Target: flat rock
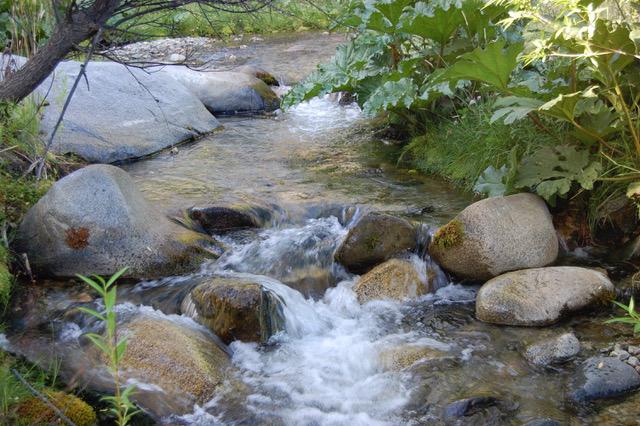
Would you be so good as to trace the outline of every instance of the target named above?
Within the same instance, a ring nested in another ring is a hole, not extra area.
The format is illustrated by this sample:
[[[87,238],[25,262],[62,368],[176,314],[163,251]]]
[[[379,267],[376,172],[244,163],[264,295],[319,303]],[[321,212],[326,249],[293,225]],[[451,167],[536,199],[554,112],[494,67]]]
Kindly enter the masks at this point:
[[[74,154],[90,162],[101,163],[110,163],[140,158],[215,130],[221,125],[207,110],[199,99],[183,86],[168,76],[127,67],[114,62],[90,62],[87,67],[86,80],[79,83],[51,149],[58,154]],[[41,122],[44,141],[48,139],[53,130],[69,91],[79,72],[81,63],[74,61],[60,62],[52,74],[35,90],[38,97],[48,96]],[[24,63],[24,58],[17,58],[18,65]]]
[[[265,82],[256,77],[245,72],[221,71],[204,71],[194,70],[184,66],[168,66],[156,72],[174,79],[186,88],[202,102],[211,113],[227,115],[266,112],[274,111],[279,108],[280,102],[278,97]]]
[[[413,298],[429,293],[431,290],[425,270],[420,273],[417,268],[420,267],[410,260],[395,259],[391,259],[377,266],[358,279],[354,287],[354,290],[360,303],[365,303],[372,300],[401,300]]]
[[[598,303],[607,302],[614,296],[614,286],[604,273],[591,269],[576,267],[562,266],[530,269],[506,273],[490,280],[482,286],[476,297],[476,316],[479,320],[497,324],[525,326],[543,326],[557,322],[562,316]]]
[[[526,349],[524,353],[525,358],[533,365],[544,367],[563,363],[575,357],[580,352],[580,343],[576,336],[572,333],[565,333],[558,336],[541,340],[530,345]]]
[[[449,223],[438,230],[429,245],[429,253],[443,268],[461,278],[473,280],[486,280],[508,271],[546,266],[554,262],[558,254],[558,240],[549,211],[544,201],[535,194],[522,193],[505,197],[492,197],[477,202],[467,207]]]
[[[118,167],[107,165],[91,165],[77,171],[56,182],[44,196],[29,210],[20,226],[15,243],[15,251],[27,254],[32,268],[39,276],[74,277],[77,273],[87,275],[96,274],[108,276],[125,267],[130,267],[126,276],[140,278],[153,278],[190,271],[198,267],[204,257],[210,257],[213,240],[205,235],[188,230],[170,221],[146,201],[128,174]]]
[[[622,395],[640,388],[640,374],[632,367],[626,363],[616,358],[610,357],[593,357],[588,359],[583,363],[575,374],[571,382],[571,398],[577,402],[586,402],[600,399],[616,397]]]
[[[353,273],[363,273],[369,270],[374,266],[391,258],[415,249],[417,244],[416,239],[416,230],[407,220],[384,214],[374,213],[368,213],[357,222],[350,230],[346,238],[336,252],[335,259]]]

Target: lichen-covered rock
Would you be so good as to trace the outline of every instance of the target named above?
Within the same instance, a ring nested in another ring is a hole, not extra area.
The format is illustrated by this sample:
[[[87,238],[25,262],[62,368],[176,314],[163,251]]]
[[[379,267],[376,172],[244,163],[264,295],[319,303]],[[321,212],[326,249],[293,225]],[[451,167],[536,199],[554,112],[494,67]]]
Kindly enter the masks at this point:
[[[593,357],[588,359],[583,363],[575,374],[571,382],[571,399],[577,402],[586,402],[594,400],[619,396],[640,388],[640,374],[631,366],[616,358],[610,357]]]
[[[124,379],[131,379],[161,388],[164,394],[172,398],[184,400],[183,407],[192,407],[194,403],[201,404],[212,399],[231,377],[231,364],[228,354],[221,345],[205,332],[164,319],[148,316],[139,316],[120,329],[129,342],[122,363]],[[144,401],[145,396],[154,396],[150,394],[137,393],[136,397]]]
[[[461,278],[475,280],[486,280],[508,271],[545,266],[555,262],[558,252],[558,241],[548,208],[541,198],[533,194],[517,194],[505,197],[494,197],[482,200],[471,205],[462,211],[456,218],[436,232],[429,246],[429,253],[442,267]]]
[[[207,326],[226,343],[237,340],[246,341],[265,342],[274,334],[284,329],[284,317],[281,300],[273,293],[265,289],[258,283],[236,278],[216,277],[205,283],[201,284],[192,291],[189,298],[183,304],[183,312],[190,314],[199,322]],[[189,308],[189,304],[193,304],[193,308]]]
[[[398,255],[416,249],[416,232],[413,226],[407,220],[384,214],[368,213],[358,221],[350,231],[342,244],[338,249],[335,256],[336,260],[353,273],[363,273],[382,262]]]
[[[614,296],[614,286],[605,274],[599,271],[585,268],[564,266],[560,267],[537,268],[505,273],[485,283],[478,293],[476,299],[476,317],[482,321],[498,324],[526,326],[542,326],[551,324],[559,320],[562,316],[598,303],[607,302]]]
[[[359,279],[354,286],[354,290],[360,303],[365,303],[372,300],[386,299],[389,300],[400,300],[414,298],[428,293],[432,290],[429,284],[425,271],[417,271],[419,266],[410,260],[395,259],[391,259],[377,266],[368,272]]]
[[[563,334],[536,342],[526,347],[524,354],[525,358],[532,364],[538,366],[543,367],[555,365],[563,363],[575,357],[580,352],[580,343],[576,336],[572,333],[563,333]]]
[[[92,407],[78,397],[74,395],[52,390],[48,390],[43,392],[49,401],[77,426],[92,426],[96,424],[97,418],[96,414]],[[51,425],[65,425],[65,422],[60,419],[57,413],[40,399],[35,397],[31,397],[19,403],[16,409],[16,413],[20,420],[26,424]]]
[[[219,122],[207,110],[200,100],[186,88],[168,76],[150,72],[109,61],[93,61],[88,64],[86,76],[87,84],[79,84],[52,145],[53,152],[64,154],[72,153],[90,162],[109,163],[143,157],[187,140],[193,139],[220,127]],[[53,131],[68,92],[80,69],[81,61],[62,61],[33,94],[39,97],[47,96],[48,102],[44,108],[40,126],[46,140]],[[24,64],[25,58],[17,58],[18,65]]]
[[[129,175],[118,167],[105,165],[92,165],[79,170],[56,182],[51,188],[27,213],[19,229],[15,246],[17,251],[26,253],[35,272],[43,276],[72,277],[79,273],[87,275],[93,274],[110,275],[126,266],[130,268],[126,275],[130,277],[151,278],[188,271],[198,266],[203,256],[210,256],[213,241],[206,236],[186,229],[170,221],[147,203]]]
[[[265,82],[256,77],[243,72],[211,71],[198,71],[182,66],[163,67],[157,72],[168,75],[184,86],[204,104],[208,110],[215,114],[226,114],[269,112],[279,108],[280,101],[278,97]]]

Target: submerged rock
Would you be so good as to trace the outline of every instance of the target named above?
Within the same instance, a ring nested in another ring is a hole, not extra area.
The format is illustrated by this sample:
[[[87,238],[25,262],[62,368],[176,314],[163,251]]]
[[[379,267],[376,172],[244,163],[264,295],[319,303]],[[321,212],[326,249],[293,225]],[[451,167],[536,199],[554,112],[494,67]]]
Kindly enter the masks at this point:
[[[527,422],[522,426],[561,426],[561,425],[558,421],[548,418],[541,418],[539,419],[535,419]]]
[[[428,293],[432,291],[425,273],[420,274],[415,263],[409,260],[391,259],[377,266],[368,272],[359,279],[354,286],[354,290],[360,303],[365,303],[369,301],[381,299],[400,300],[417,297]]]
[[[506,273],[485,283],[478,293],[476,299],[476,317],[482,321],[498,324],[526,326],[542,326],[551,324],[559,320],[563,315],[603,302],[608,302],[614,295],[614,286],[604,273],[586,268],[564,266],[530,269]]]
[[[537,342],[527,346],[524,355],[529,362],[534,365],[543,367],[555,365],[563,363],[575,357],[580,352],[580,343],[576,336],[572,333],[566,333]]]
[[[418,362],[448,359],[453,359],[449,353],[436,349],[424,346],[406,344],[404,345],[388,349],[381,352],[379,357],[381,365],[387,370],[392,371],[401,371],[411,367]]]
[[[237,340],[248,342],[265,342],[274,334],[284,329],[284,318],[282,302],[275,294],[265,289],[258,283],[235,278],[228,278],[216,277],[194,289],[189,297],[183,304],[183,312],[190,314],[198,321],[208,327],[227,344]]]
[[[51,188],[27,213],[19,229],[15,246],[16,251],[26,253],[35,272],[44,276],[72,277],[79,273],[87,275],[96,274],[109,276],[124,267],[129,267],[126,277],[152,278],[175,274],[193,269],[199,265],[203,257],[213,255],[207,248],[214,240],[174,224],[147,203],[128,174],[117,167],[105,165],[92,165],[79,170],[56,182]]]
[[[198,71],[182,66],[163,67],[159,72],[174,79],[185,87],[203,103],[209,111],[215,114],[226,114],[249,113],[270,112],[279,108],[280,100],[270,87],[263,81],[249,74],[242,72]]]
[[[611,357],[593,357],[586,360],[575,374],[571,383],[571,399],[577,402],[586,402],[601,399],[619,396],[634,390],[640,388],[640,374],[632,367],[619,359]]]
[[[356,273],[362,273],[368,271],[373,266],[400,254],[414,250],[416,246],[416,232],[413,226],[407,220],[384,214],[368,213],[358,221],[350,231],[342,244],[338,249],[335,256],[336,260],[343,265],[350,271]]]
[[[240,204],[236,205],[220,205],[197,207],[190,208],[187,212],[189,219],[198,227],[210,234],[222,234],[233,231],[243,229],[262,227],[274,217],[274,211],[279,207],[270,205],[246,204],[247,205]]]
[[[143,157],[214,130],[221,125],[207,110],[199,99],[183,86],[168,76],[125,66],[114,62],[95,62],[88,63],[86,76],[87,82],[79,84],[52,145],[52,151],[62,154],[72,153],[90,162],[109,163]],[[40,124],[45,140],[50,136],[58,119],[68,92],[80,70],[81,62],[65,61],[59,64],[54,71],[36,90],[37,95],[48,99]],[[18,58],[18,64],[24,64],[24,58]]]
[[[507,418],[511,417],[511,413],[517,409],[517,404],[505,401],[498,397],[494,396],[477,396],[459,400],[452,403],[447,406],[444,411],[444,419],[446,424],[467,425],[499,425],[503,424]]]
[[[544,201],[535,194],[517,194],[505,197],[493,197],[476,202],[465,209],[453,220],[438,230],[434,236],[429,247],[429,253],[445,269],[462,278],[474,280],[486,280],[508,271],[545,266],[555,262],[558,252],[558,241],[550,214]]]

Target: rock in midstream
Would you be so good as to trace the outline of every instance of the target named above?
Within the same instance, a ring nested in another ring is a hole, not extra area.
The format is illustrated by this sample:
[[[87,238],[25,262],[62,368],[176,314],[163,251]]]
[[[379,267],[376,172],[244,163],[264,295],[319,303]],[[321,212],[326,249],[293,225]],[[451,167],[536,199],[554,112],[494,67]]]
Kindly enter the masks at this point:
[[[536,195],[523,193],[504,197],[494,197],[485,199],[468,206],[450,222],[437,231],[429,246],[429,253],[443,268],[461,278],[475,280],[486,280],[508,271],[546,266],[554,262],[558,254],[559,244],[549,211],[544,201]]]
[[[570,397],[577,402],[586,402],[594,400],[619,396],[640,388],[640,374],[631,366],[617,358],[609,357],[592,357],[583,362],[571,381],[571,392]]]
[[[416,239],[416,230],[407,220],[384,214],[374,213],[368,213],[357,222],[350,230],[346,238],[335,254],[335,259],[353,273],[364,273],[376,265],[395,256],[414,250],[417,244]]]
[[[96,274],[108,276],[125,267],[129,268],[126,276],[140,278],[154,278],[189,271],[197,267],[204,257],[212,257],[213,240],[205,235],[191,231],[171,222],[147,202],[128,174],[118,167],[106,165],[91,165],[75,172],[56,182],[50,189],[27,213],[19,229],[15,245],[16,252],[27,254],[31,266],[36,273],[43,276],[64,277],[73,277],[78,273],[87,275]]]
[[[183,302],[182,311],[210,329],[226,343],[238,340],[248,342],[266,342],[274,334],[283,330],[285,321],[280,298],[272,292],[264,288],[258,283],[236,278],[215,277],[193,289],[190,295]]]
[[[563,316],[575,311],[600,303],[607,302],[614,296],[614,286],[605,274],[596,270],[578,267],[560,266],[556,267],[536,268],[506,273],[490,280],[482,286],[476,297],[476,317],[482,321],[497,324],[524,326],[543,326],[555,323]]]
[[[564,333],[563,334],[542,340],[534,343],[526,347],[524,355],[527,360],[534,365],[542,367],[557,365],[565,362],[576,356],[580,350],[580,343],[574,333]]]
[[[72,153],[90,162],[110,163],[143,157],[215,130],[221,125],[207,110],[200,100],[186,88],[167,75],[149,72],[117,63],[92,61],[88,64],[86,76],[87,84],[79,84],[65,115],[63,124],[59,129],[52,147],[53,152],[64,154]],[[49,138],[60,115],[63,104],[69,90],[80,71],[81,62],[65,61],[60,63],[46,80],[34,92],[39,98],[48,95],[40,125],[45,140]],[[16,62],[21,66],[26,59],[17,57]]]
[[[280,104],[279,98],[264,81],[244,72],[194,70],[184,66],[171,66],[156,70],[156,72],[172,78],[184,86],[204,104],[209,111],[215,114],[225,114],[270,112],[279,108]]]
[[[241,204],[219,205],[193,207],[187,210],[186,214],[194,226],[209,234],[222,234],[236,230],[261,227],[273,219],[274,212],[278,210],[278,206],[272,205],[246,204]]]
[[[428,293],[433,290],[430,285],[425,271],[418,272],[417,267],[421,267],[410,260],[396,259],[391,259],[377,266],[358,279],[353,289],[360,303],[365,303],[372,300],[402,300],[417,297]]]

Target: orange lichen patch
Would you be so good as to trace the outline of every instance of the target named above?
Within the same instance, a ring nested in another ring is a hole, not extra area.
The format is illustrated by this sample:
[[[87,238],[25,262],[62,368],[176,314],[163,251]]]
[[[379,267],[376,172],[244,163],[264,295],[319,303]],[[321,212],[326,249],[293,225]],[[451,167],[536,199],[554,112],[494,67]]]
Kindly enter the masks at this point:
[[[71,248],[75,250],[79,250],[84,248],[88,246],[89,242],[88,241],[90,233],[88,228],[81,227],[79,228],[69,228],[66,232],[66,236],[65,241],[67,245]]]

